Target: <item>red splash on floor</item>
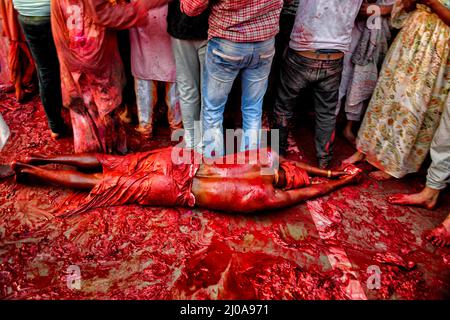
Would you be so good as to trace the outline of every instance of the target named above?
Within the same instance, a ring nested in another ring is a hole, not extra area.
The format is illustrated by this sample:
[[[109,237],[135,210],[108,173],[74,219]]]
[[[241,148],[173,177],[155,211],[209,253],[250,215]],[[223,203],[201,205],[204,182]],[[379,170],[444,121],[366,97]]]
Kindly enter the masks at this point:
[[[352,280],[358,282],[368,299],[449,299],[450,286],[449,249],[437,249],[423,240],[423,232],[441,223],[450,209],[449,195],[445,193],[442,207],[433,212],[416,208],[391,207],[385,200],[388,194],[398,192],[412,192],[422,189],[424,176],[416,176],[401,181],[375,182],[366,176],[360,185],[347,187],[321,199],[314,217],[306,204],[276,212],[263,212],[257,215],[237,216],[203,210],[148,208],[133,206],[94,210],[86,214],[66,219],[57,219],[52,213],[71,192],[63,189],[47,186],[18,186],[12,178],[0,182],[0,298],[7,299],[320,299],[349,299],[348,287]],[[0,111],[11,127],[12,139],[0,156],[0,162],[5,163],[23,155],[37,151],[47,154],[69,153],[73,151],[71,138],[56,142],[50,139],[42,109],[37,99],[23,106],[16,105],[10,96],[2,95]],[[161,129],[154,141],[143,141],[129,128],[132,151],[146,150],[169,145],[167,130]],[[314,160],[312,129],[303,127],[296,135],[301,157]],[[369,266],[378,266],[381,271],[381,288],[371,291],[366,285]],[[68,283],[68,267],[77,265],[81,272],[81,290],[72,290]],[[335,163],[354,152],[337,136]],[[336,260],[336,248],[345,253],[351,264]]]

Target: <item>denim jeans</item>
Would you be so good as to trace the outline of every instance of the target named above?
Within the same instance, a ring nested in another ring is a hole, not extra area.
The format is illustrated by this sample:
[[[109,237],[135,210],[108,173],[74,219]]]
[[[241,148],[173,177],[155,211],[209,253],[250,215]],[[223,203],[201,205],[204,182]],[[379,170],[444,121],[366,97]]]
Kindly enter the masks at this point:
[[[177,68],[177,83],[180,105],[182,116],[183,124],[185,132],[184,139],[187,148],[194,148],[199,152],[201,145],[201,138],[200,117],[202,108],[201,105],[201,87],[202,79],[201,75],[203,74],[207,41],[205,40],[183,40],[172,38],[172,46]]]
[[[343,65],[343,59],[329,60],[319,60],[311,59],[301,56],[291,49],[288,49],[281,67],[280,76],[274,112],[275,124],[275,128],[280,130],[280,153],[286,152],[288,145],[288,127],[298,100],[297,100],[301,90],[305,88],[312,88],[314,94],[316,119],[315,140],[316,150],[319,166],[324,167],[328,166],[332,158],[333,145],[335,132],[336,120],[336,116],[335,111],[338,103],[339,93],[339,88],[342,75]]]
[[[269,74],[275,52],[274,39],[261,42],[249,43],[237,43],[222,39],[214,38],[208,42],[204,74],[204,81],[202,85],[203,107],[202,118],[204,155],[207,157],[220,156],[224,155],[223,130],[223,115],[228,96],[237,77],[241,74],[242,84],[242,95],[241,106],[243,118],[243,137],[240,148],[241,151],[259,148],[259,135],[261,127],[263,98],[267,90]]]
[[[19,21],[36,65],[39,83],[40,95],[43,106],[46,113],[50,129],[55,133],[63,133],[65,127],[64,122],[61,116],[62,103],[60,74],[59,63],[55,46],[52,34],[50,17],[27,17],[19,15]]]

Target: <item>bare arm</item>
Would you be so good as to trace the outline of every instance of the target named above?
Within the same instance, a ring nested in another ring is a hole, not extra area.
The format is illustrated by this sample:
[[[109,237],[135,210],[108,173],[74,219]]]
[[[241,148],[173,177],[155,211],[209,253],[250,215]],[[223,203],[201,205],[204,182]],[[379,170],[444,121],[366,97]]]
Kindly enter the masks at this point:
[[[349,174],[344,171],[325,170],[315,167],[308,165],[308,164],[296,161],[288,160],[281,158],[280,159],[281,162],[289,162],[293,163],[298,167],[304,170],[309,174],[316,176],[322,177],[335,178]]]
[[[437,0],[418,0],[417,2],[425,5],[429,7],[433,12],[437,14],[442,21],[448,26],[450,26],[450,10],[439,1]]]
[[[275,189],[273,198],[267,203],[264,209],[272,210],[275,209],[279,209],[296,205],[302,202],[321,196],[325,195],[343,186],[348,185],[352,183],[357,182],[359,174],[355,174],[353,175],[348,175],[337,180],[321,184],[314,185],[304,188],[296,189],[285,191],[279,189]]]

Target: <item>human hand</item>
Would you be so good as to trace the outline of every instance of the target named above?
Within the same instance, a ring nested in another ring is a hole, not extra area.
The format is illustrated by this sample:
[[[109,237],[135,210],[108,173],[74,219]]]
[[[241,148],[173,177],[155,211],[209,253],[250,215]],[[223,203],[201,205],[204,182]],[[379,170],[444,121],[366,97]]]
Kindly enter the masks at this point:
[[[417,0],[401,0],[404,8],[406,12],[410,12],[415,10],[416,8]]]

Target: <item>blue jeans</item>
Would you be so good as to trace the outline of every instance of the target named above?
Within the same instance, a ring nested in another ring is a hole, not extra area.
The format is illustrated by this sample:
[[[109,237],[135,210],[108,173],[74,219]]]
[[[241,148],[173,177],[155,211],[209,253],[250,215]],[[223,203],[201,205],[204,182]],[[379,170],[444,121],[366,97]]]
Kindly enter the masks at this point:
[[[275,52],[274,39],[253,43],[239,43],[217,38],[213,38],[208,42],[202,88],[203,104],[202,122],[203,130],[203,145],[205,157],[219,157],[224,155],[223,130],[223,115],[228,96],[232,88],[234,81],[240,73],[242,80],[242,101],[243,129],[244,133],[240,148],[241,151],[259,148],[263,98],[267,90],[270,69]]]

